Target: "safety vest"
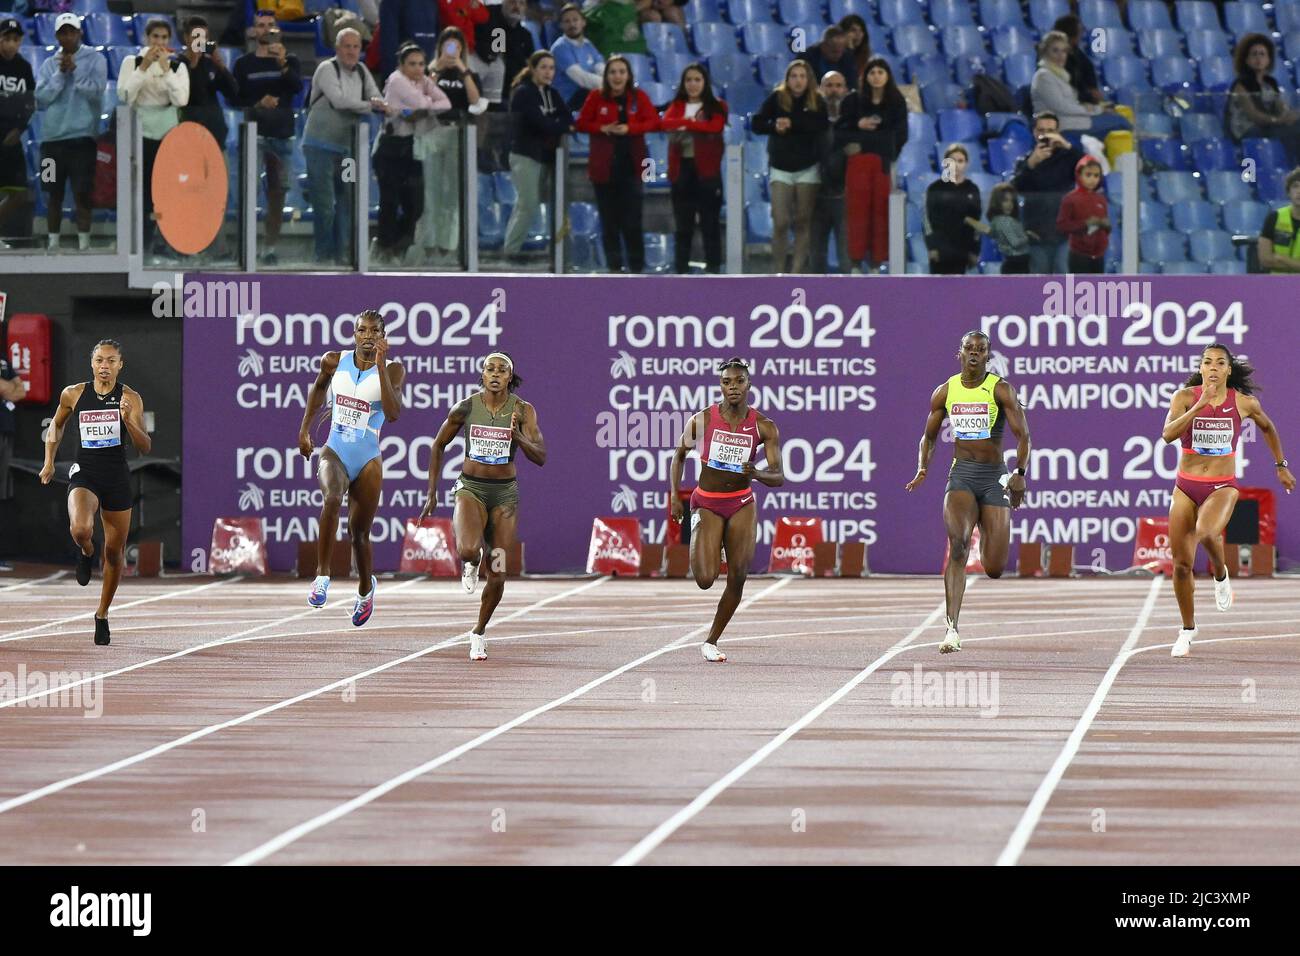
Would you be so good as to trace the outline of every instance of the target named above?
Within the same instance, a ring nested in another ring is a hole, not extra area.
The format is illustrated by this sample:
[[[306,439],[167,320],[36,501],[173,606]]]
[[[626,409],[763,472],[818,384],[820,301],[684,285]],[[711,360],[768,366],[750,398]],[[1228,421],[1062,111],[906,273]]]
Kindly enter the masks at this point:
[[[1272,240],[1274,245],[1274,253],[1292,259],[1300,259],[1300,236],[1294,226],[1292,219],[1292,207],[1288,205],[1278,211]],[[1288,270],[1272,269],[1272,273],[1282,273]]]

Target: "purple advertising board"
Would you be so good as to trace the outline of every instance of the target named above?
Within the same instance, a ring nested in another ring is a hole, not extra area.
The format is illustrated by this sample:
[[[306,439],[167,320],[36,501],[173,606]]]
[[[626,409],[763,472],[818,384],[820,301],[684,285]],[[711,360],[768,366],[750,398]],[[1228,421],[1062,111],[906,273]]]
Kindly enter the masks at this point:
[[[297,435],[306,397],[324,351],[351,348],[355,312],[376,307],[386,316],[391,358],[406,366],[403,413],[383,428],[384,489],[372,537],[378,569],[396,569],[405,522],[423,507],[432,440],[452,406],[475,391],[484,356],[496,349],[510,353],[524,382],[518,393],[536,406],[550,456],[543,469],[519,456],[520,528],[529,572],[582,571],[594,516],[636,516],[646,541],[662,541],[667,521],[668,474],[674,446],[688,416],[719,397],[717,367],[728,357],[741,356],[752,368],[751,403],[780,427],[786,484],[759,492],[760,526],[755,568],[765,568],[775,523],[782,516],[821,517],[830,541],[866,540],[873,572],[938,572],[946,546],[940,511],[952,438],[946,427],[927,482],[907,493],[932,390],[958,370],[956,352],[963,332],[982,328],[992,338],[992,370],[1009,379],[1024,403],[1034,445],[1027,502],[1012,515],[1013,550],[1020,541],[1073,544],[1077,562],[1111,572],[1131,565],[1136,518],[1166,514],[1180,452],[1159,439],[1171,394],[1194,368],[1203,345],[1219,340],[1257,365],[1263,403],[1294,453],[1300,446],[1300,409],[1286,385],[1297,336],[1282,277],[1014,277],[753,277],[195,276],[175,291],[184,301],[183,541],[187,556],[207,549],[215,517],[263,516],[272,569],[292,568],[299,542],[316,538],[320,499],[313,468],[298,452]],[[1300,557],[1300,519],[1276,480],[1269,451],[1248,423],[1237,464],[1243,485],[1273,489],[1278,499],[1278,545],[1283,561]],[[449,493],[461,459],[459,438],[445,461],[436,514],[450,515]],[[684,484],[694,484],[698,463],[691,457]]]

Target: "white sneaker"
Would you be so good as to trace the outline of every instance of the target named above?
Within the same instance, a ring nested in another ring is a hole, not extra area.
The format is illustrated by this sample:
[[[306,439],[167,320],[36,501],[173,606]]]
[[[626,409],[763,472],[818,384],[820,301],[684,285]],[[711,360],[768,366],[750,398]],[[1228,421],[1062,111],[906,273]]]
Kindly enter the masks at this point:
[[[1171,653],[1171,657],[1181,657],[1188,656],[1190,652],[1191,643],[1198,633],[1198,629],[1180,629],[1178,637],[1172,648]]]
[[[957,652],[961,651],[961,644],[958,632],[953,626],[949,625],[947,628],[944,641],[940,644],[939,648],[940,654],[945,654]]]
[[[462,588],[467,593],[471,594],[475,591],[478,576],[479,566],[478,561],[472,562],[464,562],[462,566]]]
[[[1214,579],[1214,585],[1216,605],[1218,610],[1222,612],[1228,611],[1232,606],[1234,597],[1228,573],[1225,567],[1225,575],[1222,580]]]
[[[704,660],[708,662],[727,662],[727,656],[714,644],[705,642],[701,646],[702,652]]]
[[[479,661],[487,659],[486,643],[485,635],[471,633],[471,639],[469,657],[470,661]]]

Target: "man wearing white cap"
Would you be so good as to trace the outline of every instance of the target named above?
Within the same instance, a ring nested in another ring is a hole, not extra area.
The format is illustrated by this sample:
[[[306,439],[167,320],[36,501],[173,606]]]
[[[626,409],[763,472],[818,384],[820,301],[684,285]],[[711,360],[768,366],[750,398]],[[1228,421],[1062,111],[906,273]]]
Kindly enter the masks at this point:
[[[51,250],[58,249],[65,189],[71,187],[75,203],[79,250],[90,249],[91,201],[96,153],[95,143],[107,80],[107,62],[98,51],[82,43],[81,20],[73,13],[63,13],[56,18],[55,25],[60,52],[41,64],[35,92],[37,107],[45,112],[42,126],[41,179],[48,192],[48,245]]]

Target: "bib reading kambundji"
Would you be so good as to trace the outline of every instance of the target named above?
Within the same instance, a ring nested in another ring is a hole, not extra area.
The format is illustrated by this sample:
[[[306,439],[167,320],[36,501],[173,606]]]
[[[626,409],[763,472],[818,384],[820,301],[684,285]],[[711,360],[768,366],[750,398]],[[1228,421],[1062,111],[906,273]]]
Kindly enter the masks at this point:
[[[1198,417],[1193,419],[1192,428],[1192,451],[1200,455],[1214,456],[1229,455],[1233,453],[1234,422],[1230,417]]]
[[[754,436],[746,434],[714,430],[711,437],[707,463],[712,468],[739,473],[744,471],[744,465],[752,459],[754,444]]]
[[[103,448],[121,445],[121,419],[118,409],[109,410],[84,410],[79,412],[78,419],[80,434],[81,448]]]
[[[475,424],[471,423],[468,430],[469,445],[467,455],[470,459],[483,464],[509,464],[513,433],[511,427]]]

